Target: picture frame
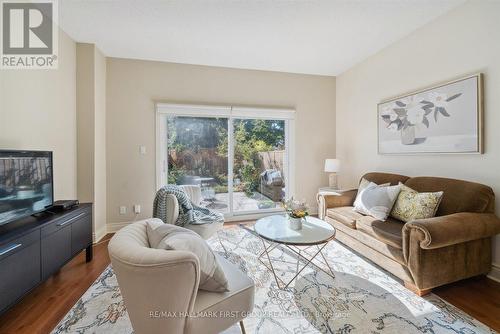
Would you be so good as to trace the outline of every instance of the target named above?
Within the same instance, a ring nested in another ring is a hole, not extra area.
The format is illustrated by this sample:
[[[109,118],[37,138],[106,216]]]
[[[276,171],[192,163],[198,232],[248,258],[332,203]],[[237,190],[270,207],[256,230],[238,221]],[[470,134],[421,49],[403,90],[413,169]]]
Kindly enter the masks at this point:
[[[378,154],[383,155],[446,154],[484,154],[483,134],[484,118],[483,97],[483,73],[478,73],[466,76],[384,100],[377,105],[377,132]]]

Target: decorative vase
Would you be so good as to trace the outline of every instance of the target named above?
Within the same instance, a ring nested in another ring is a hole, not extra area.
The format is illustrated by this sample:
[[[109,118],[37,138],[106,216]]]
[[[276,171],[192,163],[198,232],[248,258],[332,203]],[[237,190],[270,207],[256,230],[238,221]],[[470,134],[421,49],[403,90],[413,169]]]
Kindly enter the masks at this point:
[[[415,126],[408,126],[405,128],[401,129],[401,141],[403,145],[411,145],[415,143]]]
[[[301,230],[302,228],[302,222],[303,218],[299,218],[289,217],[290,228],[293,230]]]

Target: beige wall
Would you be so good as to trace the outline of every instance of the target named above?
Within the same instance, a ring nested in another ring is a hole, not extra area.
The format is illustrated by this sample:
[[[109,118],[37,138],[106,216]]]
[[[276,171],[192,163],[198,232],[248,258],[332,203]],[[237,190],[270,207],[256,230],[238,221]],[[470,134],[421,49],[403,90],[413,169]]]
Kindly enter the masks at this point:
[[[95,58],[95,117],[94,134],[95,138],[94,147],[94,167],[95,171],[94,176],[94,210],[95,208],[94,216],[96,227],[96,240],[98,240],[106,234],[107,208],[107,193],[106,156],[106,58],[98,48],[94,48]]]
[[[78,164],[78,199],[82,202],[93,202],[94,241],[98,240],[106,234],[106,146],[105,142],[106,120],[105,102],[106,82],[106,60],[102,53],[93,44],[77,43],[77,52],[76,56],[77,62],[77,130]]]
[[[78,199],[82,202],[93,202],[94,200],[94,145],[94,130],[95,108],[94,103],[95,85],[94,62],[94,44],[77,43],[76,49],[77,71],[76,83],[77,93],[77,166],[77,191]]]
[[[354,186],[361,175],[368,171],[385,171],[401,173],[409,175],[433,175],[471,180],[491,185],[497,194],[497,207],[499,207],[500,187],[499,169],[500,163],[500,133],[497,128],[500,123],[500,32],[500,2],[484,2],[469,2],[438,19],[337,77],[337,155],[343,161],[341,182],[348,186]],[[384,99],[470,73],[485,72],[485,144],[486,150],[484,155],[384,156],[377,154],[377,103]],[[500,237],[496,237],[494,263],[500,265]]]
[[[52,150],[54,155],[54,193],[55,199],[75,199],[77,194],[76,173],[77,154],[76,149],[76,99],[75,42],[64,33],[59,32],[59,68],[54,70],[0,70],[0,148],[44,150]]]
[[[304,198],[315,207],[314,197],[318,187],[327,184],[327,175],[322,171],[324,159],[335,155],[335,78],[317,76],[187,65],[168,63],[108,58],[107,67],[107,157],[108,223],[113,224],[129,221],[135,218],[131,213],[133,204],[142,204],[143,211],[139,218],[151,216],[153,199],[155,192],[155,101],[260,106],[289,107],[296,109],[296,192],[299,197]],[[119,215],[119,208],[122,204],[128,207],[128,215]],[[147,155],[139,155],[139,145],[147,146]]]

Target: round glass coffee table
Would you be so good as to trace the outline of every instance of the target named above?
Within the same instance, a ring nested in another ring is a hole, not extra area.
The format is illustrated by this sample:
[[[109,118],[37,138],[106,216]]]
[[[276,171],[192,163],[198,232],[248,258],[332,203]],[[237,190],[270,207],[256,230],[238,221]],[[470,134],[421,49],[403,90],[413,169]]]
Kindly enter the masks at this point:
[[[306,217],[301,230],[291,230],[287,215],[272,215],[258,220],[254,226],[255,232],[259,235],[264,247],[264,251],[258,257],[259,261],[271,271],[279,289],[286,289],[310,263],[320,270],[334,278],[335,276],[332,269],[322,251],[327,244],[334,238],[336,232],[335,228],[326,222],[317,218],[311,217]],[[272,262],[281,260],[271,258],[270,254],[277,246],[282,246],[291,251],[297,258],[296,271],[294,276],[289,282],[285,282],[277,276],[275,269]],[[316,262],[326,266],[329,270],[326,270]],[[262,260],[264,256],[267,258],[268,264]],[[304,262],[303,266],[299,269],[300,261]],[[322,259],[316,259],[319,254]]]

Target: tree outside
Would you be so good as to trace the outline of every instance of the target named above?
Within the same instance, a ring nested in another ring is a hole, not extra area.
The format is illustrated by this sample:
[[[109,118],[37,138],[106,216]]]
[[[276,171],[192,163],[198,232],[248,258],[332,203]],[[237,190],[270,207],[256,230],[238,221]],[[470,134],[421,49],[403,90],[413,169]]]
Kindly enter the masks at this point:
[[[168,182],[175,184],[200,184],[205,193],[203,196],[213,200],[217,198],[217,194],[226,194],[228,190],[228,118],[214,118],[169,116],[167,120],[168,148]],[[283,158],[285,147],[285,124],[284,120],[235,119],[233,123],[235,143],[234,147],[233,184],[235,193],[243,193],[247,198],[256,200],[258,208],[275,207],[275,201],[282,199],[283,189],[277,189],[277,195],[272,199],[262,194],[261,174],[266,170],[278,170],[283,176]]]

